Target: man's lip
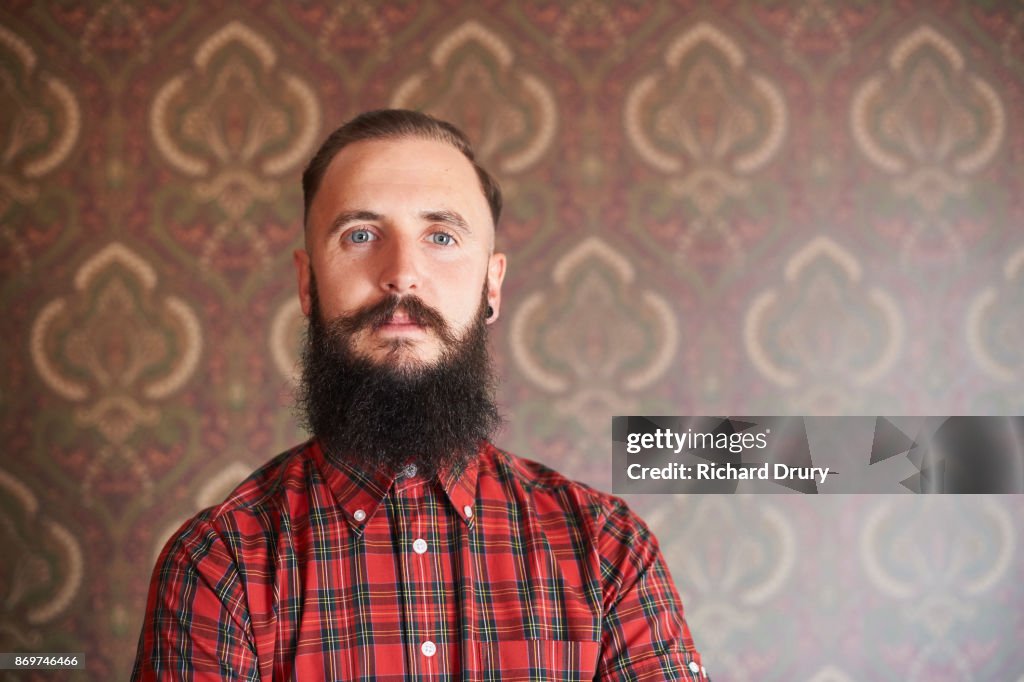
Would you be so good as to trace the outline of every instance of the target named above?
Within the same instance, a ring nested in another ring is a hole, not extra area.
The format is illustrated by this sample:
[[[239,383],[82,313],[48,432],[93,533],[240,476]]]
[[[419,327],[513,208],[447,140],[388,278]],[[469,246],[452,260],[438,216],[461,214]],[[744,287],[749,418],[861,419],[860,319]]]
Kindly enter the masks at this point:
[[[409,330],[416,329],[422,329],[424,326],[405,316],[393,316],[384,322],[380,328]]]

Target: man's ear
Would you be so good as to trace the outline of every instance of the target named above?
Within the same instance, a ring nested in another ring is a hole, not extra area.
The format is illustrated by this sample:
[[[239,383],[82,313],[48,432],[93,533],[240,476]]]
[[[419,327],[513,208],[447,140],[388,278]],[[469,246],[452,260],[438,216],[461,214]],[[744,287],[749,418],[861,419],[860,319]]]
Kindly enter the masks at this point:
[[[488,266],[487,276],[488,292],[487,298],[488,304],[493,310],[493,314],[488,317],[487,323],[492,323],[496,321],[500,314],[501,292],[501,288],[506,269],[506,256],[502,253],[495,253],[490,256]]]
[[[310,279],[311,273],[309,256],[304,249],[296,249],[293,254],[293,259],[296,269],[298,288],[298,293],[303,314],[308,318],[312,310],[312,306],[310,292]]]

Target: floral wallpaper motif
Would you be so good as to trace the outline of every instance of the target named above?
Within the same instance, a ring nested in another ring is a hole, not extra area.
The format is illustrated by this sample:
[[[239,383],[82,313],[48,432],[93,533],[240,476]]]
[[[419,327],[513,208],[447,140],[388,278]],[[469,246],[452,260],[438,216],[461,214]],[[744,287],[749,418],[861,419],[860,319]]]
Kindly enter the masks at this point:
[[[329,130],[363,109],[406,105],[448,118],[466,130],[507,196],[497,244],[510,256],[503,314],[491,337],[507,423],[497,443],[601,488],[610,487],[610,417],[615,414],[1021,414],[1024,401],[1024,5],[993,0],[726,0],[322,1],[12,0],[0,9],[0,415],[7,446],[0,460],[0,651],[86,651],[88,680],[125,679],[132,663],[151,569],[160,546],[185,518],[218,501],[251,470],[304,437],[291,409],[303,320],[297,304],[291,250],[301,243],[301,169]],[[631,497],[660,540],[709,671],[719,680],[1024,680],[1024,549],[1019,542],[1024,503],[1014,497],[971,498]]]

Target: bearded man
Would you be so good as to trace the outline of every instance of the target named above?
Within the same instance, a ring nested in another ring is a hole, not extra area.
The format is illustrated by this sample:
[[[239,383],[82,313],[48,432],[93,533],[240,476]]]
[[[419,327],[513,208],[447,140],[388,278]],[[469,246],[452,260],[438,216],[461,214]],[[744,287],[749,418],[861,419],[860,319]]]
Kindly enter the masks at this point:
[[[304,172],[305,248],[294,253],[302,309],[309,321],[299,402],[313,439],[275,458],[241,484],[226,501],[195,516],[167,543],[153,576],[133,679],[466,680],[707,679],[684,619],[682,607],[653,535],[622,501],[562,477],[544,466],[496,449],[488,440],[499,423],[486,331],[499,317],[506,257],[493,249],[502,198],[497,183],[476,161],[464,134],[449,124],[410,110],[380,110],[359,115],[329,136]]]

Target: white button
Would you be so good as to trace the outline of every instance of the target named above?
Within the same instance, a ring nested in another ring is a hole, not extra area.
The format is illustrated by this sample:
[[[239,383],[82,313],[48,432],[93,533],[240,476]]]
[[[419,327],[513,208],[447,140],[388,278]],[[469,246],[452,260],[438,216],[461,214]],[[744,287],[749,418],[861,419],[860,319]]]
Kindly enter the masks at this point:
[[[427,551],[428,547],[427,543],[424,539],[420,538],[414,541],[413,546],[415,553],[419,554],[423,554]]]
[[[694,661],[689,662],[689,667],[692,672],[696,674],[700,671],[700,666]]]
[[[466,505],[463,510],[465,515],[467,518],[471,518],[473,514],[472,506]]]
[[[416,465],[410,464],[401,471],[401,476],[405,478],[411,478],[416,476],[418,472]]]
[[[366,518],[366,513],[363,509],[359,509],[354,512],[353,516],[357,522],[363,522]]]
[[[422,643],[421,647],[421,651],[424,655],[428,657],[432,657],[436,652],[436,647],[433,642],[428,640]]]

